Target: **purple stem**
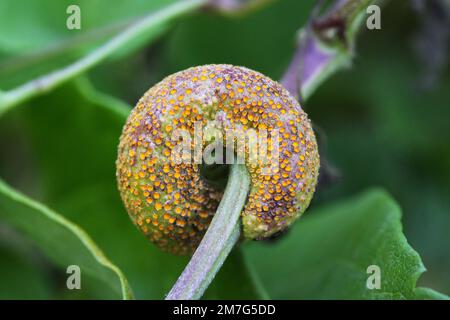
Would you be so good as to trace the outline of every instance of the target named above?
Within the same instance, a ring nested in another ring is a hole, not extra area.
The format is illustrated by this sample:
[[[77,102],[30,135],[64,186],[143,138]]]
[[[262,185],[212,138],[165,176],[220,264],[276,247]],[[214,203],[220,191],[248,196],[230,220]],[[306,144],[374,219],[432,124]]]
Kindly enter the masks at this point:
[[[302,95],[309,84],[310,85],[320,75],[322,70],[333,60],[335,54],[326,52],[320,48],[318,41],[308,30],[303,36],[304,37],[297,48],[290,64],[283,76],[280,82],[289,92],[301,101],[302,99]]]

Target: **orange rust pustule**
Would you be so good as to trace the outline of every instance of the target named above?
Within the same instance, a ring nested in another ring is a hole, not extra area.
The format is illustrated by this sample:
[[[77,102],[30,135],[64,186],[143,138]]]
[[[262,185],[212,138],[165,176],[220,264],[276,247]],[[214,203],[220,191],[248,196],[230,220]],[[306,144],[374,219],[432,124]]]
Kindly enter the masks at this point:
[[[278,165],[262,175],[263,162],[250,162],[247,156],[245,161],[252,183],[248,199],[242,214],[243,233],[246,238],[263,239],[286,228],[306,210],[313,195],[317,181],[319,166],[319,155],[315,137],[309,119],[296,100],[278,83],[259,73],[246,68],[227,65],[206,65],[188,69],[169,76],[146,92],[131,113],[124,127],[119,146],[117,164],[117,179],[122,199],[132,220],[149,239],[164,250],[178,254],[192,253],[200,242],[219,204],[222,193],[207,182],[200,174],[199,165],[192,161],[179,164],[170,157],[177,143],[171,139],[175,130],[184,130],[194,136],[196,122],[205,127],[212,121],[215,129],[225,134],[226,130],[240,130],[244,133],[253,128],[260,138],[258,129],[266,130],[270,137],[277,130],[279,150]],[[274,149],[271,139],[268,144],[268,150]],[[244,151],[247,155],[250,150],[246,146]]]

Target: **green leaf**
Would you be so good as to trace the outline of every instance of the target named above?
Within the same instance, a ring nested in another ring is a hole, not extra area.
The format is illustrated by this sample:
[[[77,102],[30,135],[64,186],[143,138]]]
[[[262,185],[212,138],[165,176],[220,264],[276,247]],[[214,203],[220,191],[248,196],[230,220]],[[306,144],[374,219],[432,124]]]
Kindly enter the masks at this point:
[[[68,1],[64,0],[56,2],[47,0],[36,0],[31,3],[23,0],[13,1],[7,0],[0,3],[0,52],[8,53],[0,59],[0,71],[1,79],[0,86],[9,88],[31,78],[62,66],[75,58],[85,55],[127,27],[135,20],[141,18],[144,14],[154,12],[174,3],[174,0],[140,1],[133,0],[126,3],[117,3],[111,7],[110,1],[98,0],[94,2],[87,0]],[[70,16],[66,12],[68,5],[76,5],[80,7],[82,24],[80,30],[69,30],[66,26],[66,19]],[[149,31],[137,38],[143,42],[148,41],[157,36],[158,32]],[[26,18],[27,24],[21,23]],[[165,28],[159,28],[161,32]],[[33,37],[29,36],[32,31]]]
[[[79,227],[52,210],[16,191],[0,180],[0,218],[27,234],[39,247],[44,252],[54,261],[58,264],[64,267],[74,264],[79,266],[81,271],[101,279],[125,299],[132,299],[132,294],[126,279],[120,270],[106,258],[106,257],[87,234]]]
[[[188,261],[188,257],[179,257],[162,252],[148,241],[133,225],[124,208],[118,192],[115,177],[115,164],[118,140],[127,115],[131,109],[123,103],[95,91],[85,79],[80,79],[75,83],[71,83],[58,89],[50,95],[43,96],[32,101],[29,106],[14,110],[2,119],[6,124],[17,119],[20,135],[25,136],[34,150],[32,158],[36,158],[36,171],[41,182],[40,191],[43,195],[41,200],[85,229],[112,260],[117,264],[127,277],[137,298],[146,299],[161,299],[167,294]],[[214,282],[219,287],[239,282],[239,286],[250,288],[253,284],[249,283],[252,277],[244,275],[247,271],[241,259],[233,255],[226,264],[230,270],[241,269],[242,277],[236,277],[234,273],[222,272]],[[215,297],[232,294],[224,289],[211,294]],[[250,289],[246,289],[242,295],[248,297],[255,298]],[[5,174],[9,171],[7,167],[0,174]]]
[[[207,0],[186,0],[174,2],[167,0],[166,7],[159,5],[157,11],[148,11],[147,15],[125,27],[121,26],[123,31],[108,39],[76,61],[71,56],[75,49],[76,41],[66,41],[68,49],[71,54],[59,56],[58,52],[62,47],[57,45],[35,56],[25,56],[25,62],[20,56],[0,65],[0,75],[4,82],[0,83],[1,89],[8,89],[0,101],[0,114],[34,96],[50,91],[62,83],[67,81],[93,67],[114,54],[119,55],[146,42],[151,38],[159,34],[170,21],[205,4]],[[37,11],[45,10],[49,7],[58,11],[60,15],[48,10],[51,17],[60,17],[54,21],[51,21],[51,28],[44,28],[44,43],[52,43],[57,38],[62,37],[62,34],[70,33],[63,23],[66,18],[62,11],[68,6],[46,6],[44,2],[35,1],[33,5]],[[12,27],[8,24],[11,16],[14,21],[24,21],[17,18],[22,10],[9,3],[5,6],[12,6],[13,10],[0,9],[0,12],[8,12],[8,17],[3,17],[7,24],[6,31]],[[79,4],[80,8],[87,8],[85,14],[110,12],[110,3],[106,1],[99,3],[103,5],[104,10],[94,10],[83,2]],[[0,34],[0,51],[2,45],[8,47],[9,39],[16,39],[9,34]],[[24,30],[22,25],[16,26],[20,33],[27,37],[31,33],[35,34],[36,30]],[[23,75],[36,78],[23,84],[19,84],[24,82]],[[27,44],[23,49],[19,44],[20,50],[30,50]],[[32,68],[27,63],[31,61],[37,68]],[[39,42],[33,43],[31,40],[31,46],[38,46]],[[27,72],[18,72],[21,67]],[[29,8],[25,12],[35,12]],[[40,39],[38,31],[35,39]],[[59,62],[58,67],[55,67],[54,62]],[[32,22],[37,23],[33,18],[29,17]],[[26,24],[33,28],[35,24]],[[22,78],[14,79],[18,74]]]
[[[68,41],[87,33],[113,26],[119,23],[128,22],[138,18],[147,13],[160,9],[165,6],[173,4],[177,0],[159,0],[145,1],[133,0],[125,2],[118,2],[113,5],[107,0],[61,0],[56,2],[51,0],[36,0],[31,2],[24,0],[3,0],[0,5],[0,51],[17,54],[43,48],[64,41]],[[76,5],[80,7],[81,29],[77,30],[69,30],[66,26],[66,20],[70,16],[66,11],[70,5]],[[32,30],[33,36],[29,37]]]
[[[295,225],[291,231],[277,242],[271,244],[253,243],[245,247],[246,254],[265,284],[270,295],[277,299],[410,299],[425,297],[425,292],[421,288],[416,296],[415,286],[418,278],[425,270],[419,255],[411,248],[403,234],[400,220],[401,212],[394,200],[383,191],[374,190],[344,202],[313,210]],[[369,265],[378,265],[381,271],[381,289],[369,290],[365,285],[370,274],[366,272]],[[436,295],[426,294],[431,299]]]

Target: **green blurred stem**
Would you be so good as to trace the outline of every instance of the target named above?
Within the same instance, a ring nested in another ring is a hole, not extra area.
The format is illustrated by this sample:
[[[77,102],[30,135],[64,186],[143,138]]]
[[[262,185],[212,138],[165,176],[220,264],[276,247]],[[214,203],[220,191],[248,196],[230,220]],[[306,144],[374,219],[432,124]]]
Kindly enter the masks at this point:
[[[250,179],[245,165],[233,163],[225,191],[223,197],[207,231],[200,244],[194,253],[188,264],[165,299],[168,300],[189,300],[200,299],[210,283],[212,281],[239,238],[241,225],[240,220],[240,215],[244,207],[250,187]]]
[[[117,35],[91,53],[68,66],[30,81],[14,89],[0,93],[0,115],[17,105],[32,97],[46,92],[52,89],[77,75],[81,74],[106,58],[122,46],[137,37],[141,34],[147,32],[153,28],[170,21],[174,18],[192,11],[206,4],[209,0],[181,0],[155,13],[153,13],[132,24],[121,33]]]

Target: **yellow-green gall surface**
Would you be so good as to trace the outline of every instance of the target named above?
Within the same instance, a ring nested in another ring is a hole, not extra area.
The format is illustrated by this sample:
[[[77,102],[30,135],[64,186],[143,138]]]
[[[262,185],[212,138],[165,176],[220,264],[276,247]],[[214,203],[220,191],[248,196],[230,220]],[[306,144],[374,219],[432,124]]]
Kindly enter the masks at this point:
[[[222,193],[202,177],[199,166],[194,161],[179,163],[173,160],[171,155],[178,142],[171,139],[174,130],[184,130],[194,136],[194,125],[199,123],[205,126],[212,120],[225,137],[226,130],[240,130],[244,132],[253,129],[258,133],[262,130],[273,136],[277,131],[279,159],[270,159],[275,140],[268,138],[269,162],[277,162],[277,166],[269,167],[269,174],[262,174],[262,167],[267,168],[266,164],[250,162],[247,156],[245,160],[252,182],[248,200],[242,213],[243,234],[247,239],[263,239],[287,228],[308,207],[316,186],[319,167],[319,155],[315,137],[309,120],[297,101],[278,83],[259,73],[246,68],[227,65],[206,65],[188,69],[169,76],[146,92],[131,113],[124,127],[119,146],[117,164],[117,179],[122,199],[131,218],[138,228],[153,242],[161,248],[172,253],[183,254],[192,253],[200,242],[219,204]],[[243,152],[250,152],[247,146]]]

